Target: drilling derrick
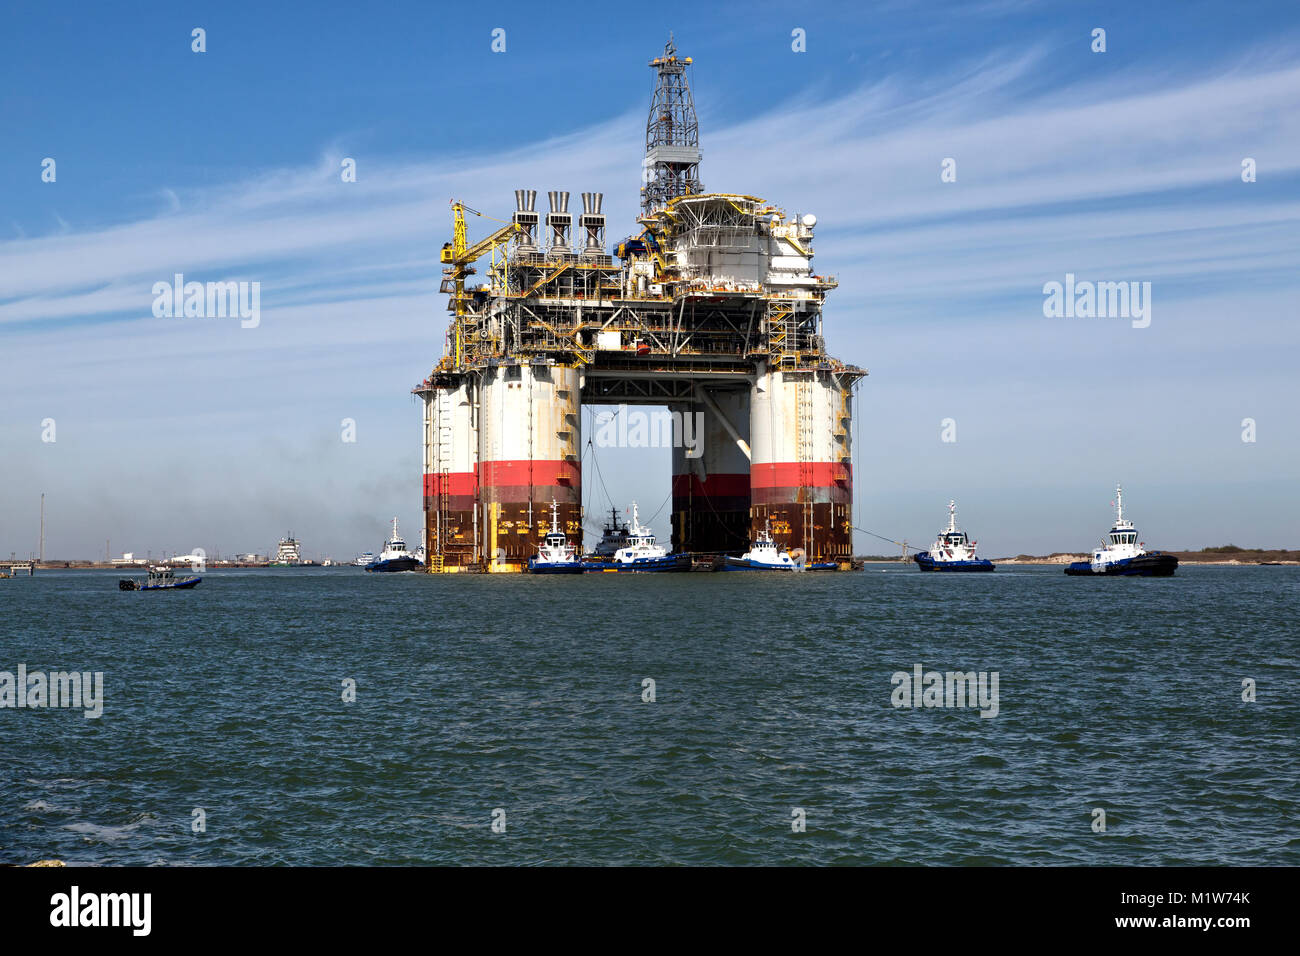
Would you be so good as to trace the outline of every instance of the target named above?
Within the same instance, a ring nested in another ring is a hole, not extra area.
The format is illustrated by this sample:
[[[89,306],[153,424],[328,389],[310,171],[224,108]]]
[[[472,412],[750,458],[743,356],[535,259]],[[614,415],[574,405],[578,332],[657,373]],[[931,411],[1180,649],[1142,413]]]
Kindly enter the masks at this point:
[[[464,214],[483,215],[454,200],[455,236],[441,253],[450,320],[443,357],[415,391],[424,400],[424,501],[431,570],[521,571],[549,529],[554,500],[562,528],[576,544],[582,540],[582,404],[667,406],[677,423],[691,422],[694,442],[675,441],[672,455],[673,549],[707,555],[747,551],[754,533],[769,526],[780,547],[804,549],[809,560],[847,566],[851,559],[852,465],[850,435],[852,390],[866,372],[826,354],[822,327],[825,298],[838,282],[812,270],[814,215],[793,216],[755,196],[700,191],[698,129],[686,70],[691,58],[677,58],[671,39],[663,56],[650,61],[658,78],[647,127],[640,232],[607,249],[602,192],[584,192],[576,225],[568,191],[548,190],[545,215],[536,210],[537,189],[517,189],[512,218],[479,242],[468,242]],[[489,259],[477,285],[475,261]]]
[[[690,57],[678,59],[671,35],[663,55],[650,61],[649,65],[657,71],[657,81],[647,122],[643,168],[642,211],[648,213],[677,197],[700,192],[699,165],[701,158],[698,134],[698,122],[686,72],[692,61]]]

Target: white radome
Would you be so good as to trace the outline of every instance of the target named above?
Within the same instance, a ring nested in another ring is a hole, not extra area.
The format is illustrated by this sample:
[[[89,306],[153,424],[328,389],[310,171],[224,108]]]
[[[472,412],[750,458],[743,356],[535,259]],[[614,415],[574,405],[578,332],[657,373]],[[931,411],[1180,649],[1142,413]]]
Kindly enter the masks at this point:
[[[803,214],[801,221],[807,227],[811,228],[815,226],[817,222],[817,217],[813,214],[809,213],[804,215]]]

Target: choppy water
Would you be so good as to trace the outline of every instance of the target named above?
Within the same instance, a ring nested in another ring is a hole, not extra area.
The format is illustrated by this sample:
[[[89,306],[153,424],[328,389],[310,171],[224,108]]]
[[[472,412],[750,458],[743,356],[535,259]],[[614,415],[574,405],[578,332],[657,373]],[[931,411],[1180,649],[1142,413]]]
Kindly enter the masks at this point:
[[[355,569],[212,571],[193,593],[120,593],[113,572],[51,572],[0,583],[0,670],[103,670],[107,697],[98,721],[71,710],[0,710],[0,862],[52,857],[91,864],[800,863],[1298,864],[1300,568],[1182,568],[1172,580],[1075,580],[1050,567],[1004,568],[991,575],[930,576],[896,564],[855,574],[518,577],[366,575]],[[974,709],[894,709],[890,675],[920,663],[927,669],[999,672],[999,715],[986,720]],[[206,833],[191,833],[192,809],[206,810]],[[1242,678],[1257,681],[1257,702],[1242,702]],[[806,811],[807,832],[791,832],[792,808]],[[357,681],[356,703],[341,701],[343,679]],[[1092,832],[1095,807],[1107,811],[1107,832]],[[505,810],[506,833],[491,831],[494,808]],[[656,681],[656,702],[641,701],[645,677]]]

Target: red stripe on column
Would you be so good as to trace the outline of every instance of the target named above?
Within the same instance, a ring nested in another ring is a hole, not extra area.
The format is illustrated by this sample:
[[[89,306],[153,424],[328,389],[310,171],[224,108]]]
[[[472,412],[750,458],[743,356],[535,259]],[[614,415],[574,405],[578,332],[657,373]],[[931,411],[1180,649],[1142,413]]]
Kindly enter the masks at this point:
[[[751,465],[750,482],[753,490],[795,487],[826,487],[847,486],[851,484],[851,466],[836,462],[784,462],[755,464]]]
[[[474,472],[460,473],[450,473],[445,474],[431,473],[424,474],[424,496],[429,497],[435,497],[444,492],[452,496],[473,496],[477,490],[477,476]]]
[[[563,460],[506,460],[481,462],[479,467],[480,481],[484,488],[498,489],[508,487],[579,487],[581,483],[581,470],[577,463]]]

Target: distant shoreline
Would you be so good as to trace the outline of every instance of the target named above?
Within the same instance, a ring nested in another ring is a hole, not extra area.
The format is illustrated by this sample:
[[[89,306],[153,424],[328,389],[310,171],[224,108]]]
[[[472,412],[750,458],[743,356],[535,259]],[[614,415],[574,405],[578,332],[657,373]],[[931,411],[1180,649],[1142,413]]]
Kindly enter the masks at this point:
[[[1286,550],[1241,549],[1228,551],[1215,549],[1189,552],[1177,551],[1166,552],[1177,557],[1180,563],[1210,566],[1254,566],[1269,565],[1300,566],[1300,551]],[[153,565],[169,562],[150,560],[146,563],[126,565],[102,561],[68,560],[25,561],[21,559],[0,559],[0,570],[12,564],[32,564],[36,570],[109,570],[140,573]],[[1048,555],[1020,555],[990,559],[997,565],[1036,565],[1061,566],[1076,561],[1088,561],[1091,553],[1054,552]],[[339,562],[329,566],[315,563],[292,566],[253,562],[208,561],[206,570],[216,570],[282,567],[347,568],[356,566],[351,562]],[[895,555],[862,555],[853,557],[854,563],[913,563],[910,555],[906,561]],[[174,566],[184,569],[190,566],[183,563]]]
[[[188,569],[192,566],[187,561],[173,564],[170,560],[152,559],[140,564],[114,564],[110,562],[82,560],[66,560],[26,561],[19,559],[0,559],[0,568],[4,568],[12,564],[31,564],[37,571],[46,570],[115,570],[123,572],[142,572],[156,566],[168,566],[180,569]],[[207,561],[205,568],[211,570],[283,567],[324,568],[353,567],[353,562],[336,562],[329,566],[316,562],[293,565],[277,565],[267,562],[247,562]]]
[[[1300,552],[1289,550],[1246,549],[1227,551],[1215,549],[1206,551],[1172,551],[1164,552],[1178,557],[1180,564],[1193,564],[1211,566],[1249,566],[1272,565],[1300,566]],[[1055,565],[1060,566],[1077,561],[1089,561],[1091,553],[1073,553],[1055,552],[1048,555],[1029,555],[1025,554],[991,559],[996,565]],[[872,555],[854,558],[858,561],[874,563],[894,562],[902,563],[898,555]]]

